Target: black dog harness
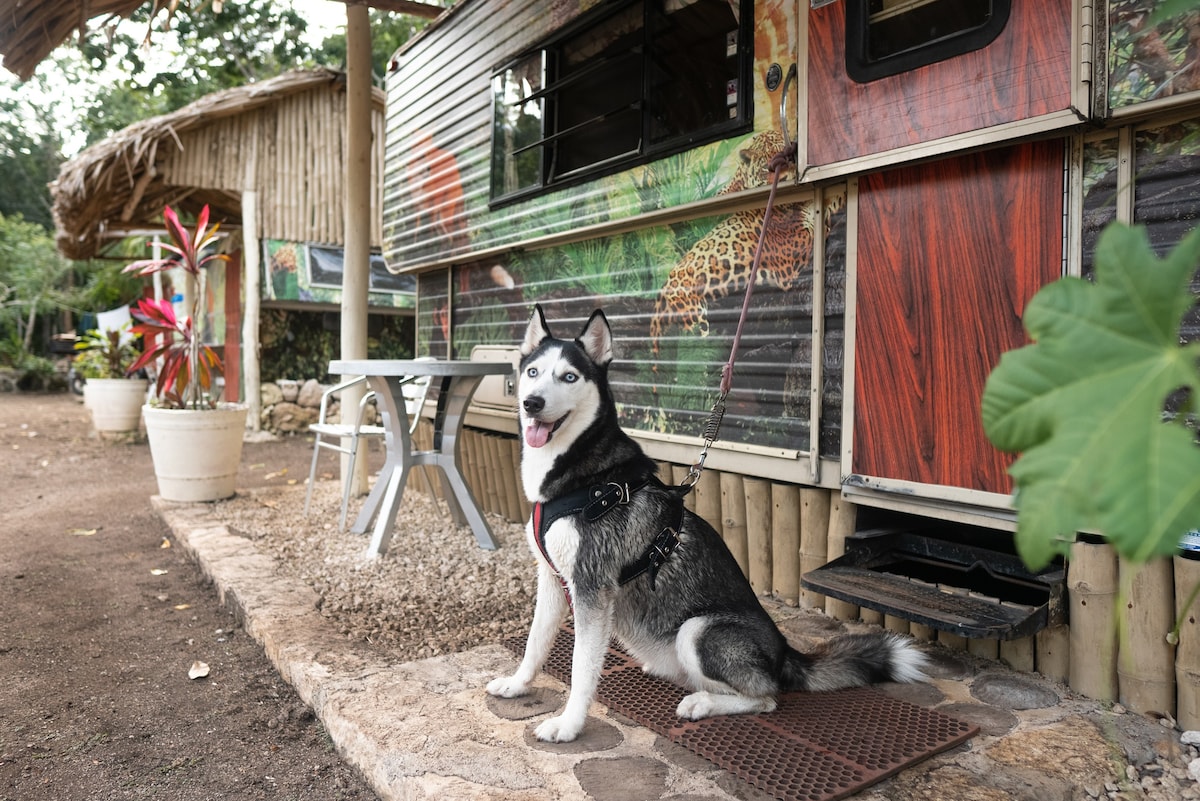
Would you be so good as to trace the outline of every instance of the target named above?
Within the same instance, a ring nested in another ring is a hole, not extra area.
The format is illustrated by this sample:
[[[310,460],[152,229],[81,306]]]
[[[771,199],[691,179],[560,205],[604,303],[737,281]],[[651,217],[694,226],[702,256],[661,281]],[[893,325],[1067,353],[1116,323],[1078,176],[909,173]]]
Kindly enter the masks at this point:
[[[558,571],[548,553],[545,542],[546,533],[554,522],[569,515],[581,514],[586,522],[594,522],[615,508],[629,503],[633,494],[650,483],[648,479],[632,486],[628,483],[610,482],[603,485],[595,485],[568,493],[544,503],[538,502],[533,505],[532,523],[535,540],[540,552],[557,576],[569,603],[573,605],[567,581]],[[618,582],[622,587],[645,573],[650,572],[651,590],[655,589],[655,582],[658,571],[679,544],[679,530],[682,524],[684,505],[681,494],[675,498],[673,524],[665,526],[655,537],[639,559],[623,567]]]

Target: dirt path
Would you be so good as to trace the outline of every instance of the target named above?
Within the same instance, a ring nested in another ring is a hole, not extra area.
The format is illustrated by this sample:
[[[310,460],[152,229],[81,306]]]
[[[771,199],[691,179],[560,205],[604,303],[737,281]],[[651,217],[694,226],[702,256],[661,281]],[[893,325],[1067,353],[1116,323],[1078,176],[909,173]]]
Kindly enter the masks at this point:
[[[340,761],[320,725],[273,668],[193,564],[167,539],[168,531],[148,503],[156,488],[147,444],[106,442],[89,435],[89,417],[77,398],[66,395],[0,395],[0,694],[0,801],[120,799],[376,799],[359,775]],[[246,489],[305,479],[312,446],[302,438],[245,446],[238,486]],[[209,665],[209,676],[191,680],[187,673],[195,660]]]

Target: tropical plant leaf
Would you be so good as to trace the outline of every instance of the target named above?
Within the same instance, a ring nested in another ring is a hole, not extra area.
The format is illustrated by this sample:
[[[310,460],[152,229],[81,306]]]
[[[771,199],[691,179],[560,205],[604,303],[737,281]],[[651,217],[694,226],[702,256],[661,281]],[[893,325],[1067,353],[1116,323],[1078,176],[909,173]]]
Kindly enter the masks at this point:
[[[1044,566],[1057,553],[1065,554],[1079,531],[1103,534],[1121,555],[1138,562],[1174,552],[1187,529],[1200,526],[1200,447],[1183,414],[1163,416],[1166,397],[1184,388],[1189,403],[1200,396],[1200,342],[1180,347],[1179,331],[1184,314],[1197,302],[1188,287],[1200,259],[1200,228],[1191,232],[1165,260],[1156,258],[1143,228],[1112,224],[1101,235],[1095,255],[1095,283],[1068,277],[1044,287],[1025,308],[1024,324],[1034,344],[1005,354],[988,380],[981,404],[985,434],[999,449],[1022,454],[1010,470],[1016,484],[1015,502],[1018,510],[1017,548],[1032,568]]]

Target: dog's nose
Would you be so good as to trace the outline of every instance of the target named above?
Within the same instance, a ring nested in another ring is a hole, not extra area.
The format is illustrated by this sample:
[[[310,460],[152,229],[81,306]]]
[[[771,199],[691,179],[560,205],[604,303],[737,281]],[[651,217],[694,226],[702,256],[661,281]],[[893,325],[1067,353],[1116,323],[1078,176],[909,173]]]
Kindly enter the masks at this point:
[[[538,414],[544,409],[545,403],[544,399],[539,396],[530,396],[523,400],[523,407],[528,414]]]

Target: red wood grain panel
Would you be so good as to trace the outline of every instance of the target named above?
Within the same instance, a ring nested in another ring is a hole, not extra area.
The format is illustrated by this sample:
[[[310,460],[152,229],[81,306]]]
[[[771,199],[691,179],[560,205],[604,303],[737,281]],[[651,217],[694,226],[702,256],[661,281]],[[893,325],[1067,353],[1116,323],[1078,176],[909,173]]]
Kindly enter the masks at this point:
[[[1061,140],[1028,144],[870,175],[860,178],[857,269],[858,273],[853,450],[854,473],[1002,493],[1012,491],[1006,469],[1012,460],[993,449],[983,433],[979,409],[984,382],[1004,351],[1026,344],[1021,318],[1025,304],[1040,287],[1061,275],[1064,146]]]
[[[1011,16],[1003,32],[985,48],[862,85],[851,80],[845,70],[845,16],[841,2],[810,11],[808,56],[809,72],[808,163],[822,165],[1032,117],[1070,107],[1070,0],[1012,0]]]

